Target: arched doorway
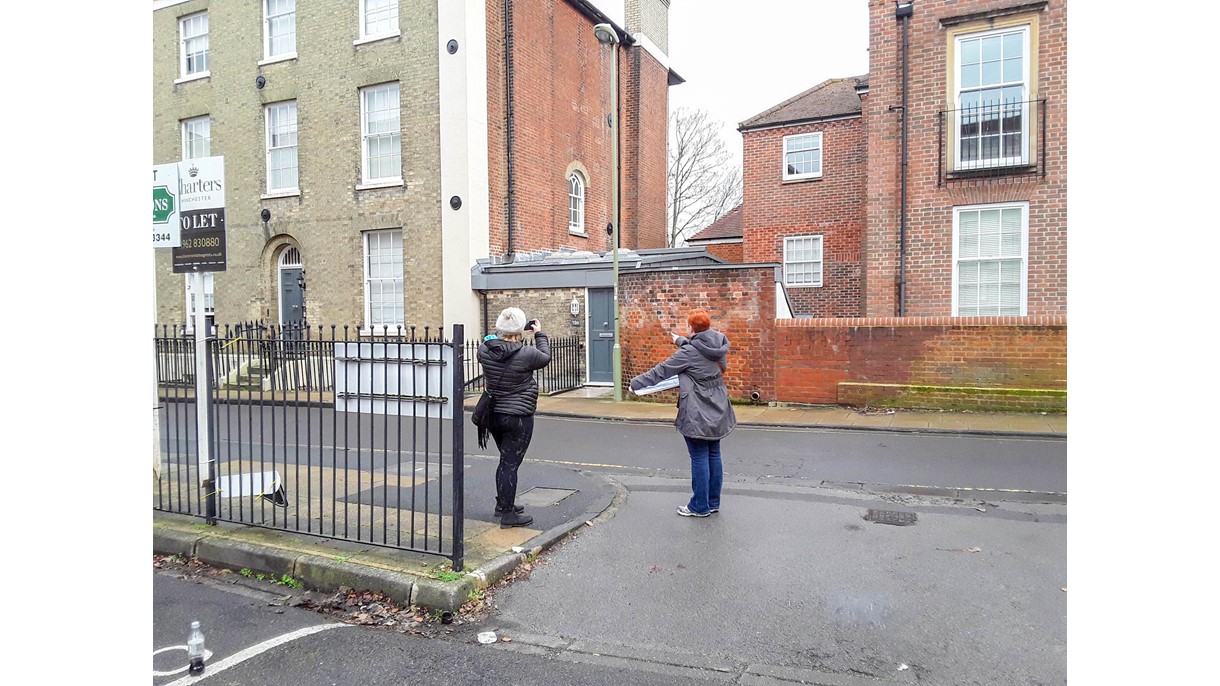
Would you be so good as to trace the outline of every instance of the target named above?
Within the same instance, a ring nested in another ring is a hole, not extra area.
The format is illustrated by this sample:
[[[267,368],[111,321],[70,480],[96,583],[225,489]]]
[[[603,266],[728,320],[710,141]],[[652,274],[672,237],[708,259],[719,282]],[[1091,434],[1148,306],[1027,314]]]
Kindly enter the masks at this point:
[[[305,272],[299,249],[294,246],[289,246],[280,253],[278,260],[279,302],[279,323],[290,328],[303,326],[306,321],[305,298]]]

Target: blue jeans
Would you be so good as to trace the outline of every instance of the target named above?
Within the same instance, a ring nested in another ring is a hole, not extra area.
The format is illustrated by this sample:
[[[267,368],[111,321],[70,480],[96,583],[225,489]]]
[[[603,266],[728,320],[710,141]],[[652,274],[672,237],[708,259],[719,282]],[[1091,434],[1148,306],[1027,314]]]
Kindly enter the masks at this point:
[[[723,473],[719,439],[712,440],[684,437],[687,445],[691,461],[692,485],[693,495],[687,506],[692,511],[701,514],[720,507],[720,498],[723,479]]]

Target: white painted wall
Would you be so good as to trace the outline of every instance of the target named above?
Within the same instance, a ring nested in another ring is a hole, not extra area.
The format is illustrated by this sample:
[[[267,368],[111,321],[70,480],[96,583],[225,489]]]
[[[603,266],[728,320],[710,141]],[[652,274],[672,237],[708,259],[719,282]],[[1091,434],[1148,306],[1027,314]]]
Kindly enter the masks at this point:
[[[480,321],[478,300],[471,288],[471,270],[477,258],[487,256],[489,240],[487,126],[486,9],[482,0],[438,0],[438,27],[441,167],[443,316],[447,335],[454,324],[461,323],[467,326],[467,337],[477,336]],[[450,200],[454,195],[461,198],[463,206],[458,210],[451,209]],[[458,52],[450,55],[447,48],[450,39],[458,42]]]

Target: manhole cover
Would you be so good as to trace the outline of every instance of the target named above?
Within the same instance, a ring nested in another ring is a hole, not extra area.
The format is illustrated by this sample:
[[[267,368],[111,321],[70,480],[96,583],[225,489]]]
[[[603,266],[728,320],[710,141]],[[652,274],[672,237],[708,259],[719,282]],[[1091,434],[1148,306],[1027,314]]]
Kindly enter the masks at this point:
[[[916,514],[912,512],[869,509],[865,517],[866,520],[878,523],[902,526],[912,525],[916,523]]]
[[[576,490],[539,487],[535,487],[517,495],[515,499],[515,504],[542,507],[556,505],[565,498],[577,492]]]

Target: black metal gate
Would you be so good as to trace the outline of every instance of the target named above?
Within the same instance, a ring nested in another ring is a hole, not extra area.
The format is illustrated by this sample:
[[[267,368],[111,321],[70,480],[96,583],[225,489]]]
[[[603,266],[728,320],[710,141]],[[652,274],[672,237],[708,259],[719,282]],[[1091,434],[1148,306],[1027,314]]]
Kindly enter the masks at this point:
[[[551,362],[544,368],[533,372],[541,394],[552,395],[582,387],[584,383],[585,348],[583,339],[579,336],[549,337],[548,342],[551,353]],[[477,355],[479,341],[467,341],[464,358],[466,367],[467,390],[480,391],[484,388],[482,370]],[[533,345],[532,338],[524,341],[526,345]]]
[[[195,339],[182,327],[159,326],[154,333],[161,404],[162,467],[154,489],[154,509],[450,557],[455,571],[463,565],[463,433],[464,355],[463,325],[454,326],[451,341],[435,328],[400,327],[383,336],[365,336],[355,327],[245,325],[227,326],[208,342],[209,374],[212,380],[209,459],[201,465],[195,402]]]

